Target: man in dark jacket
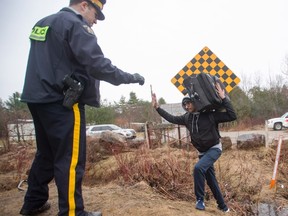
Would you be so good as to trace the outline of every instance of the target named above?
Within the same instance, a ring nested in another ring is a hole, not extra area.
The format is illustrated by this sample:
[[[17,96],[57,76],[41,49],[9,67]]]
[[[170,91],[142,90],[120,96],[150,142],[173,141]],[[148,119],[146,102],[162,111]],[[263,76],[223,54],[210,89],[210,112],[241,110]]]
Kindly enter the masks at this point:
[[[20,214],[25,215],[35,215],[49,209],[50,205],[47,201],[49,196],[48,183],[55,179],[58,191],[59,211],[58,216],[100,216],[102,212],[85,212],[84,207],[81,186],[85,169],[86,147],[85,104],[98,107],[100,98],[99,85],[100,80],[106,81],[114,85],[134,83],[144,84],[144,78],[138,74],[131,74],[123,71],[114,66],[109,59],[104,57],[95,35],[91,28],[94,23],[105,18],[102,9],[107,0],[70,0],[70,6],[64,8],[57,13],[44,18],[37,22],[33,28],[30,36],[31,44],[23,92],[21,97],[22,101],[26,102],[32,115],[35,127],[37,151],[28,178],[28,188]]]
[[[236,115],[232,105],[229,100],[225,96],[225,92],[217,82],[216,88],[219,95],[222,100],[222,105],[226,110],[226,112],[196,112],[196,111],[193,105],[193,100],[188,97],[183,97],[182,104],[183,108],[187,111],[184,115],[178,116],[174,116],[168,113],[159,107],[155,93],[152,96],[152,104],[159,114],[170,123],[181,125],[185,125],[188,130],[189,130],[191,138],[191,142],[197,150],[199,154],[199,160],[194,167],[194,188],[197,201],[196,204],[196,209],[205,210],[204,198],[205,190],[205,179],[212,192],[220,210],[224,212],[229,212],[229,209],[225,203],[215,175],[214,164],[221,155],[222,151],[222,145],[220,141],[220,136],[218,130],[218,124],[222,122],[228,122],[236,119]]]

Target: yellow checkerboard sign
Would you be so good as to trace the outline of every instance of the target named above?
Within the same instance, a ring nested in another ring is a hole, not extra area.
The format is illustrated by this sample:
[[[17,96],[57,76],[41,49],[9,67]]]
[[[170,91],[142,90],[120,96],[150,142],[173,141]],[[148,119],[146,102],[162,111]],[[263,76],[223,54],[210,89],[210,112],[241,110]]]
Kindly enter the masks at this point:
[[[202,72],[208,73],[219,78],[222,82],[224,84],[225,88],[228,93],[240,82],[240,79],[221,61],[208,47],[204,47],[199,53],[180,70],[170,81],[175,85],[177,89],[185,95],[188,93],[184,86],[182,85],[185,78],[189,77],[189,76],[198,74]]]

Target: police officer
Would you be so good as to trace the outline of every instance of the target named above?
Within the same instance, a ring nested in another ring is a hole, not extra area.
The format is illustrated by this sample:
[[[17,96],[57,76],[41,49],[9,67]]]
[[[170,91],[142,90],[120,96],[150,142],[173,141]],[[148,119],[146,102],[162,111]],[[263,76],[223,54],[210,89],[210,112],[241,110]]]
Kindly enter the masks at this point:
[[[100,79],[115,85],[134,83],[144,84],[144,78],[138,74],[131,74],[123,71],[112,65],[111,61],[104,56],[97,42],[97,38],[91,28],[93,24],[105,19],[102,9],[107,0],[70,0],[70,6],[64,8],[57,13],[44,18],[37,22],[33,28],[30,36],[31,44],[23,92],[21,97],[22,101],[27,103],[33,119],[35,127],[37,151],[28,178],[28,188],[20,214],[25,215],[36,215],[49,209],[48,196],[48,183],[55,179],[59,200],[59,216],[69,215],[78,216],[102,216],[101,212],[88,212],[84,210],[81,186],[85,168],[86,146],[85,121],[85,104],[98,107],[100,98],[99,85]],[[64,77],[68,78],[69,82],[63,82]]]

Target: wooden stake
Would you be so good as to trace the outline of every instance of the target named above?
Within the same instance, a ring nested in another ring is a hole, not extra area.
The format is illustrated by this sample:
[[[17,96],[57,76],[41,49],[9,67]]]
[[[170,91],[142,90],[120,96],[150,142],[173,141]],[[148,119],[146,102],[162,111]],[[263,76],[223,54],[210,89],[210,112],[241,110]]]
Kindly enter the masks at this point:
[[[276,156],[275,163],[274,167],[273,174],[272,178],[270,182],[270,189],[274,188],[276,183],[276,178],[278,166],[279,162],[281,149],[282,141],[282,136],[279,136],[279,140],[278,143]]]

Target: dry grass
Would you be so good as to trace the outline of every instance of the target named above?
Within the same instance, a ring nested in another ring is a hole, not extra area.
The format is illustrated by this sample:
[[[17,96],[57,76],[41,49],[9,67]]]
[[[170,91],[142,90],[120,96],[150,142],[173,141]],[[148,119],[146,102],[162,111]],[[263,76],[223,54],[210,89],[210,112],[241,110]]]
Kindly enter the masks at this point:
[[[193,151],[188,152],[182,149],[178,149],[166,147],[151,150],[145,149],[139,149],[128,153],[116,154],[112,157],[95,165],[90,173],[94,172],[93,176],[94,182],[98,182],[96,178],[102,181],[116,181],[122,185],[131,185],[144,181],[155,190],[166,197],[172,200],[176,200],[195,201],[193,179],[192,174],[193,166],[198,161],[197,153]],[[236,150],[236,149],[224,152],[220,159],[215,164],[216,173],[218,176],[219,184],[227,202],[233,212],[238,212],[237,215],[255,215],[255,206],[260,203],[271,203],[272,199],[279,206],[283,205],[283,200],[287,202],[287,191],[278,189],[276,198],[274,191],[269,189],[270,180],[272,176],[275,150],[271,149],[262,148],[255,151]],[[283,159],[279,166],[279,181],[287,185],[287,161]],[[206,200],[214,199],[210,190],[207,188]],[[282,154],[286,154],[283,150]]]
[[[109,182],[114,182],[121,185],[134,185],[140,182],[145,182],[153,189],[167,198],[174,200],[194,202],[195,198],[193,190],[194,186],[192,174],[193,166],[198,161],[197,152],[183,149],[170,148],[165,146],[151,150],[145,148],[130,150],[130,152],[120,153],[119,152],[112,155],[102,155],[94,154],[99,150],[94,146],[88,146],[87,159],[87,164],[85,176],[85,185],[92,186],[98,184],[105,184]],[[284,143],[282,148],[278,171],[276,189],[270,189],[269,186],[273,171],[276,152],[275,148],[263,148],[247,151],[234,149],[225,151],[215,165],[216,172],[220,187],[231,210],[239,215],[247,216],[250,215],[257,215],[257,210],[255,213],[255,206],[261,203],[271,203],[275,205],[280,209],[287,204],[288,194],[288,143]],[[14,183],[18,182],[26,174],[27,168],[29,168],[34,155],[35,149],[28,146],[20,146],[2,156],[0,166],[0,174],[12,173],[15,180],[11,187],[15,187]],[[215,202],[212,194],[207,186],[207,194],[206,199]],[[7,188],[7,182],[1,186],[3,190]]]

